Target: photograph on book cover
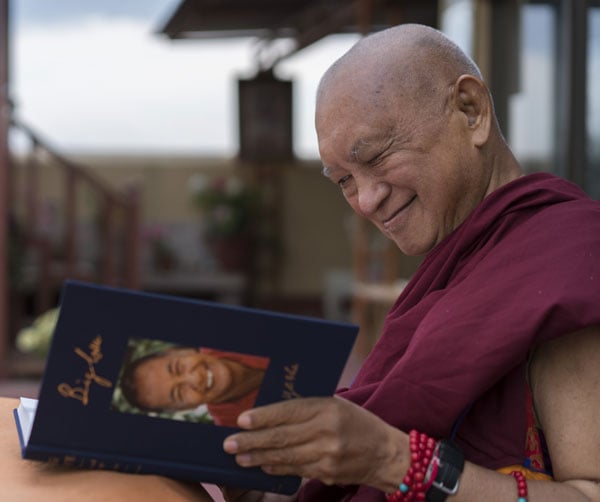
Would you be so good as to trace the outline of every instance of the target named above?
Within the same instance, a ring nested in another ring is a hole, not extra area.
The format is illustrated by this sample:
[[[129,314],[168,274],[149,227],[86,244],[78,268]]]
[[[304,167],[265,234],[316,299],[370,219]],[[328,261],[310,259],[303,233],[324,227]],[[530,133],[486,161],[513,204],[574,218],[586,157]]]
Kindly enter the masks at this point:
[[[111,407],[114,411],[137,414],[141,413],[151,417],[233,427],[240,413],[253,407],[270,360],[265,357],[204,347],[187,346],[156,339],[132,338],[128,342],[117,383],[111,399]]]

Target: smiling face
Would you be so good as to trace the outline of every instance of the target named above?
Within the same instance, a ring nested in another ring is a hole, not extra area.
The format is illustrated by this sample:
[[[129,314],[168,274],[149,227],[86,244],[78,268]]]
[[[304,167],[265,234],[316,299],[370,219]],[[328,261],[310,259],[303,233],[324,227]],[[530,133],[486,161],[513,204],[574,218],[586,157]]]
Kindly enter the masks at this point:
[[[340,187],[345,198],[355,211],[372,222],[407,255],[426,254],[458,226],[491,190],[492,164],[484,162],[481,151],[489,130],[488,98],[483,85],[476,77],[461,78],[461,73],[444,64],[436,65],[432,51],[406,44],[390,49],[391,42],[383,36],[385,43],[366,41],[343,59],[324,77],[318,93],[316,123],[320,154],[326,176]]]
[[[231,361],[204,354],[193,348],[179,348],[169,350],[159,355],[148,358],[136,367],[132,376],[133,386],[136,390],[137,400],[142,407],[153,410],[178,410],[194,408],[203,403],[219,403],[234,399],[238,390],[235,384],[235,377],[234,372],[239,371],[241,365]]]
[[[426,253],[461,223],[482,197],[480,182],[469,167],[469,159],[464,153],[469,147],[453,122],[456,118],[444,115],[436,122],[421,124],[422,119],[405,108],[399,119],[407,128],[393,127],[385,114],[369,113],[367,121],[357,124],[356,117],[366,116],[347,106],[343,111],[348,117],[338,117],[330,121],[324,119],[319,121],[319,141],[321,158],[328,178],[340,186],[344,196],[354,211],[371,221],[405,253],[411,255]],[[407,124],[416,124],[415,130],[409,132]]]

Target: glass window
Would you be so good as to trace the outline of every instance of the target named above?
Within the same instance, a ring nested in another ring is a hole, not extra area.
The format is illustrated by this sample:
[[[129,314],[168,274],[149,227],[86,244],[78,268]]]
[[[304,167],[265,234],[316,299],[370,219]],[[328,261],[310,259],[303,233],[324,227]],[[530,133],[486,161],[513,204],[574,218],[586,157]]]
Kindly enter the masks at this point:
[[[554,139],[556,108],[555,88],[556,64],[556,12],[553,6],[542,4],[522,4],[520,17],[521,45],[519,67],[519,87],[516,93],[511,96],[509,102],[509,133],[508,142],[526,172],[547,171],[555,171],[554,161],[555,157]]]
[[[440,23],[440,29],[464,51],[473,58],[473,40],[474,6],[473,0],[442,0]]]

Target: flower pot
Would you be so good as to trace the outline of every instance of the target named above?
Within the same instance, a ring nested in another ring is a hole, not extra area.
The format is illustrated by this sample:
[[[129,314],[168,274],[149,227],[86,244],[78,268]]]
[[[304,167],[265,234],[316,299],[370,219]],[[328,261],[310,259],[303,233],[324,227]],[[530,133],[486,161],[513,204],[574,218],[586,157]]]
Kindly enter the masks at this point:
[[[253,251],[252,239],[248,236],[229,236],[231,237],[214,238],[210,240],[209,245],[213,255],[222,270],[232,272],[248,271],[251,266]]]

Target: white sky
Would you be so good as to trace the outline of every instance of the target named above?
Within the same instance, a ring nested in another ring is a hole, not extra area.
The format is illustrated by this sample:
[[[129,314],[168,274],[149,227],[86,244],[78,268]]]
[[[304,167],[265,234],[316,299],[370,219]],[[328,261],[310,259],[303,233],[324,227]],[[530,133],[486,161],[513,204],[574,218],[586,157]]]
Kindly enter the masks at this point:
[[[211,41],[173,41],[155,32],[166,18],[165,14],[176,0],[154,0],[154,4],[162,4],[161,16],[149,18],[148,14],[103,12],[77,12],[72,0],[19,0],[13,9],[11,69],[11,94],[16,106],[17,116],[39,131],[53,145],[65,151],[84,151],[188,153],[207,155],[234,155],[238,149],[236,77],[248,78],[255,73],[252,39],[235,39]],[[296,153],[303,157],[317,157],[316,140],[313,125],[314,95],[318,80],[325,69],[354,43],[356,36],[330,37],[299,53],[278,67],[278,75],[294,80]],[[44,18],[41,10],[49,4],[59,8]],[[109,0],[103,7],[117,7]],[[92,0],[90,6],[103,4]]]
[[[156,153],[190,153],[210,156],[233,155],[238,151],[236,77],[248,78],[254,74],[253,39],[234,39],[203,41],[172,41],[157,33],[180,0],[11,0],[11,94],[16,106],[17,116],[41,133],[51,144],[65,152]],[[524,55],[521,91],[512,98],[510,143],[519,157],[544,155],[552,150],[552,68],[549,56],[553,42],[543,8],[531,9],[524,17],[526,48]],[[294,80],[294,141],[296,154],[302,157],[318,157],[313,124],[314,96],[318,80],[327,67],[357,40],[357,36],[327,37],[277,66],[277,75]],[[447,32],[460,44],[468,49],[462,26],[469,15],[467,1],[459,1],[447,14],[454,29]],[[592,53],[597,54],[600,17],[596,9],[591,19]],[[589,113],[592,135],[600,129],[600,113]],[[590,83],[597,80],[599,66],[596,56],[590,68]],[[598,92],[590,95],[590,110],[599,108]],[[536,117],[536,126],[531,128],[531,117]]]

